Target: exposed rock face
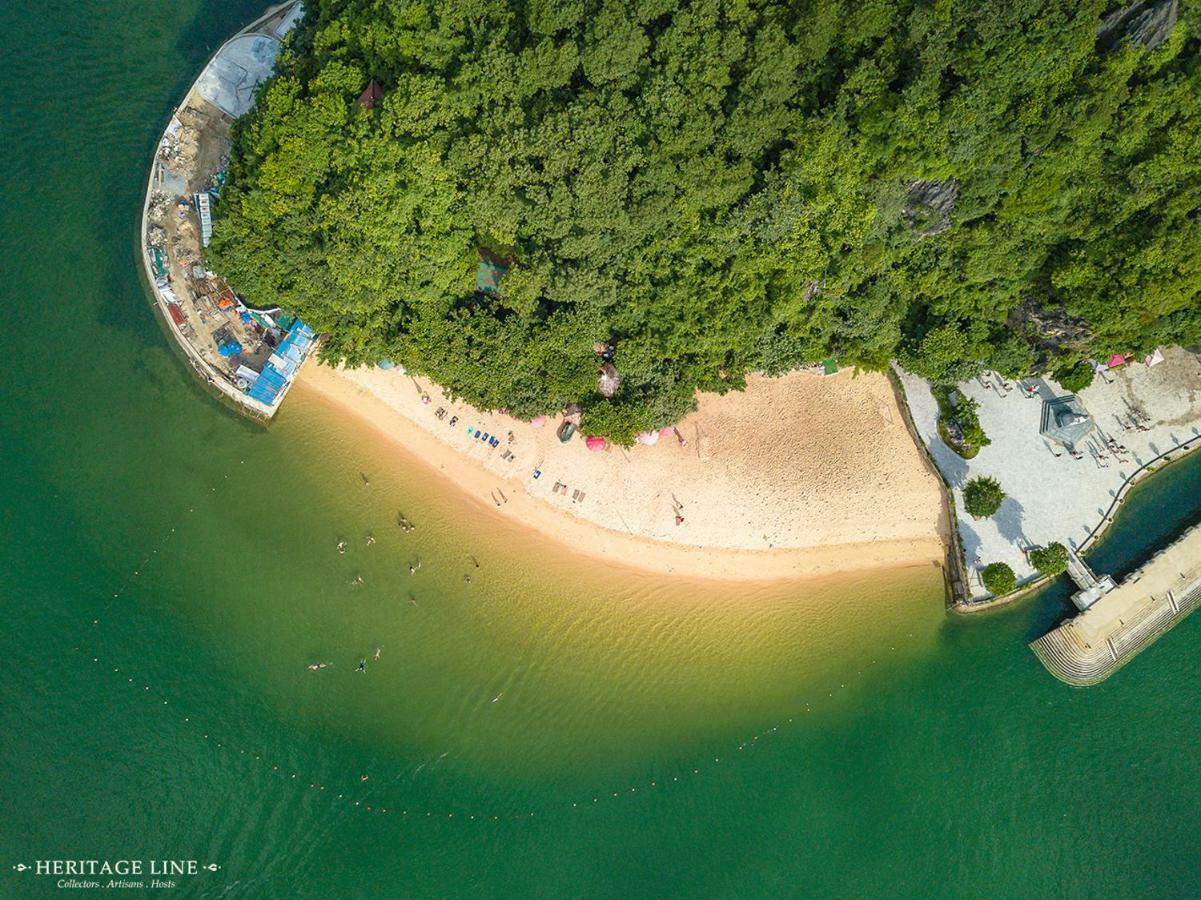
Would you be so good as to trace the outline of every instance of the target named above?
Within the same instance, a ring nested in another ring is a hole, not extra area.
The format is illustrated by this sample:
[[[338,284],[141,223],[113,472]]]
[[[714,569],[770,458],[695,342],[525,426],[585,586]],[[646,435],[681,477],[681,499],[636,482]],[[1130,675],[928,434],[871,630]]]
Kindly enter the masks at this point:
[[[908,185],[908,195],[903,214],[904,219],[909,228],[917,233],[919,237],[928,237],[946,230],[950,224],[950,215],[954,208],[958,197],[958,186],[954,178],[940,181],[924,180],[914,181]]]
[[[1105,16],[1098,31],[1098,44],[1102,49],[1110,50],[1126,38],[1135,44],[1149,50],[1156,48],[1169,37],[1177,21],[1179,4],[1178,0],[1140,0],[1134,4]]]
[[[1078,347],[1086,344],[1092,337],[1091,327],[1086,320],[1069,314],[1061,307],[1042,307],[1035,299],[1025,301],[1010,312],[1007,323],[1014,332],[1030,334],[1034,338],[1035,347],[1043,350],[1056,349],[1068,346]]]

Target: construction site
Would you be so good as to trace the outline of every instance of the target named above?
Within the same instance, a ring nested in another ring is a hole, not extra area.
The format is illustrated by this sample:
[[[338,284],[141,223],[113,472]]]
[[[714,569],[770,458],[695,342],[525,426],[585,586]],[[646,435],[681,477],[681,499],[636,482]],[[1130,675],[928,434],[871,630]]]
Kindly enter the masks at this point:
[[[219,201],[229,162],[231,124],[253,107],[257,87],[270,76],[282,41],[303,11],[298,1],[269,9],[265,15],[229,40],[215,53],[172,116],[159,143],[150,176],[144,209],[142,232],[145,270],[154,288],[156,303],[167,325],[199,376],[248,414],[267,420],[274,414],[316,341],[313,330],[278,307],[257,309],[206,267],[205,250],[211,240],[213,208]]]

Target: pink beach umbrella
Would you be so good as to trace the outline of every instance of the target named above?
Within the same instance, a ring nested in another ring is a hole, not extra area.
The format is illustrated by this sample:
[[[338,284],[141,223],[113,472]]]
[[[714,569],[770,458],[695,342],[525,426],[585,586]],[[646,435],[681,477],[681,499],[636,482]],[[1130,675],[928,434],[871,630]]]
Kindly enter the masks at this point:
[[[636,437],[636,441],[641,444],[648,445],[656,445],[661,434],[657,431],[645,431],[639,433]]]
[[[1121,354],[1113,354],[1108,361],[1108,368],[1116,368],[1126,363],[1129,359],[1129,357]]]
[[[602,437],[596,436],[590,436],[586,438],[586,445],[589,450],[593,452],[598,452],[604,450],[608,442]]]
[[[544,415],[542,415],[530,420],[529,424],[535,428],[540,428],[544,426],[548,418]]]

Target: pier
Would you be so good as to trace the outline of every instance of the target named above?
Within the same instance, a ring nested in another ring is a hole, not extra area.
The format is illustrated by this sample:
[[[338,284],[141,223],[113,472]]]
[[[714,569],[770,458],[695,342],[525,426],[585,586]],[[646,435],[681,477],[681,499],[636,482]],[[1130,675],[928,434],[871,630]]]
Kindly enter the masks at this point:
[[[1029,645],[1052,675],[1071,685],[1088,686],[1105,680],[1201,604],[1201,526],[1195,526],[1117,585],[1103,591],[1108,575],[1098,579],[1077,556],[1068,571],[1083,589],[1072,598],[1082,612]]]
[[[1108,575],[1098,577],[1078,554],[1073,550],[1069,550],[1067,566],[1067,572],[1080,589],[1072,598],[1075,605],[1083,612],[1116,587],[1112,577]]]

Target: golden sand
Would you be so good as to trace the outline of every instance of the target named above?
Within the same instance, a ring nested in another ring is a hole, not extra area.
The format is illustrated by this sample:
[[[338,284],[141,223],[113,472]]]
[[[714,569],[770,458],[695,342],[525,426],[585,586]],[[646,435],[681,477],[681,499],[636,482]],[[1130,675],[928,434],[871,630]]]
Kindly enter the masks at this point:
[[[798,372],[779,378],[751,377],[744,392],[700,395],[698,409],[655,445],[590,452],[579,436],[564,444],[556,437],[557,417],[538,428],[501,413],[483,413],[447,399],[438,386],[387,369],[339,370],[310,363],[298,378],[297,389],[351,412],[386,439],[445,475],[471,496],[522,523],[577,549],[626,566],[697,577],[745,580],[792,578],[897,565],[941,563],[944,553],[940,487],[907,432],[891,386],[883,375],[847,371],[828,378]],[[493,448],[469,435],[469,426],[499,437],[501,446]]]

